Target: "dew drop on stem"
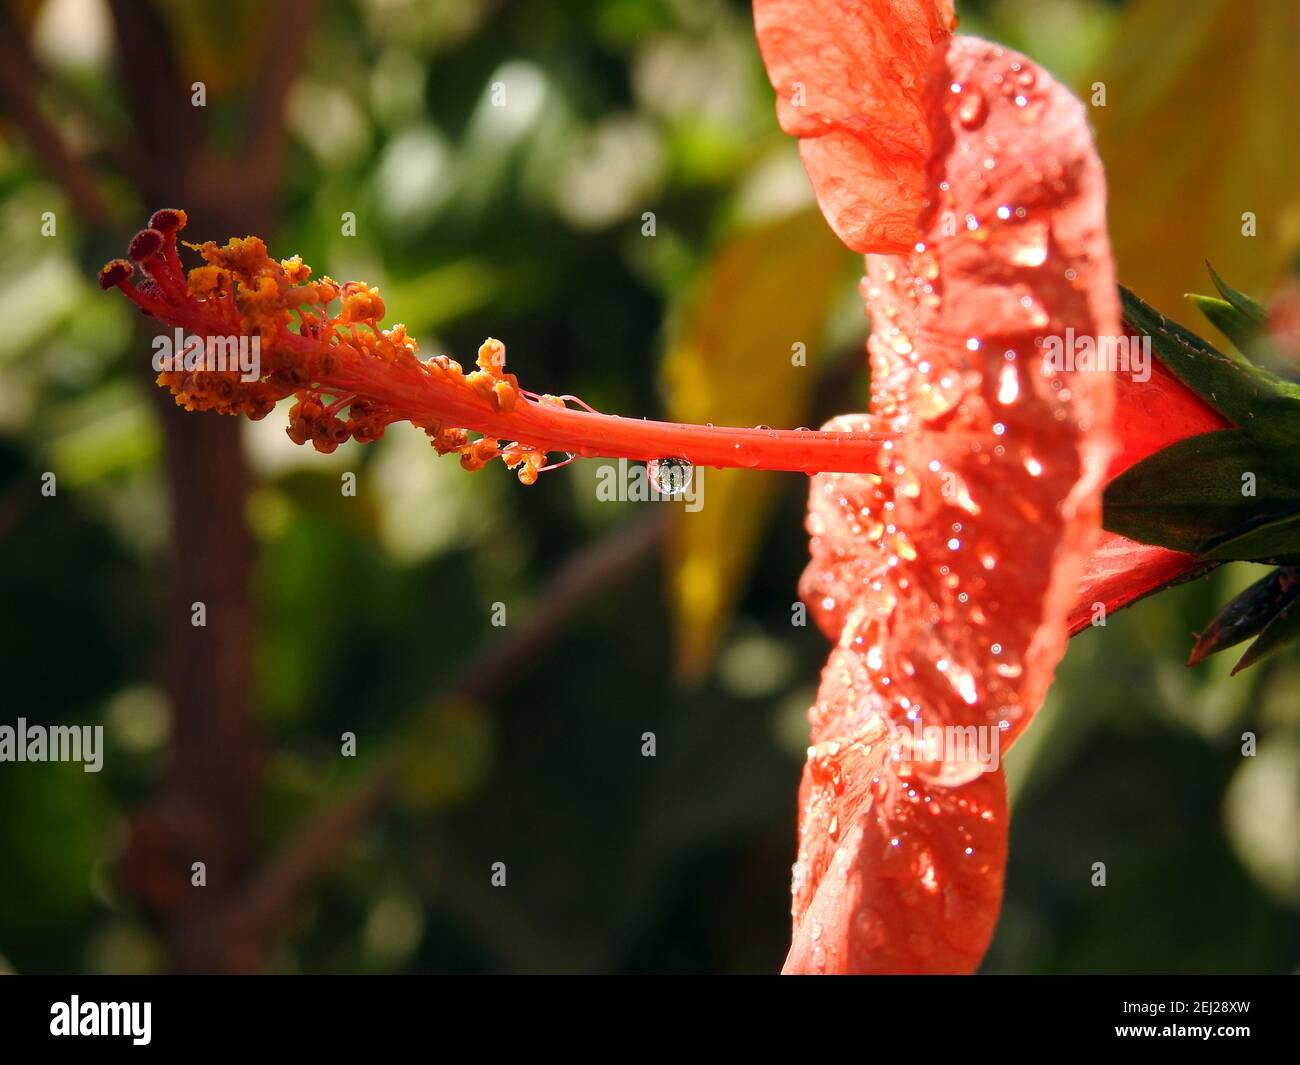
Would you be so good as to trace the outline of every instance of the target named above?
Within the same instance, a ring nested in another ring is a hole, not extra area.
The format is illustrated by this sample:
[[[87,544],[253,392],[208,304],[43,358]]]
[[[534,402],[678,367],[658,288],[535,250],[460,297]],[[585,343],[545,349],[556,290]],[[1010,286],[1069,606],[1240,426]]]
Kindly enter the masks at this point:
[[[679,458],[665,458],[648,461],[646,465],[648,474],[657,491],[664,496],[675,496],[683,494],[690,488],[693,477],[693,465],[686,460]]]

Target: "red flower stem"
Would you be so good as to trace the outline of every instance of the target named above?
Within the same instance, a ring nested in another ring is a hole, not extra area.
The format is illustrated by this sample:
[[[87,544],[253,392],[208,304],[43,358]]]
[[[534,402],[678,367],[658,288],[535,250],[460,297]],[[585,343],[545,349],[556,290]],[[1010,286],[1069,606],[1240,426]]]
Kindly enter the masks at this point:
[[[538,402],[522,397],[510,411],[495,410],[490,403],[439,378],[398,365],[370,363],[349,359],[337,374],[317,382],[322,393],[363,396],[408,420],[438,422],[475,431],[494,439],[519,442],[550,452],[571,454],[582,458],[605,457],[645,461],[670,458],[681,459],[697,466],[807,472],[875,472],[882,443],[900,437],[896,431],[844,432],[710,426],[633,419]],[[285,331],[280,339],[292,346],[319,348],[319,343]]]
[[[636,460],[678,458],[697,466],[705,466],[812,472],[867,472],[877,470],[881,442],[897,434],[884,433],[845,433],[805,430],[764,430],[653,421],[599,414],[523,401],[510,414],[511,436],[555,452],[571,453],[580,457],[620,457]],[[490,435],[497,435],[486,421],[481,429],[464,416],[461,424]]]

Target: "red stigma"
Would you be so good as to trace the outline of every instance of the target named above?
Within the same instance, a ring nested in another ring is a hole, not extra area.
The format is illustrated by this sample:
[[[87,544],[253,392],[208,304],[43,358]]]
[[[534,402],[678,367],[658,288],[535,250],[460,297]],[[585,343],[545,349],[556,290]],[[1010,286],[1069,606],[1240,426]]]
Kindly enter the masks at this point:
[[[101,270],[99,276],[100,287],[104,290],[119,286],[130,278],[135,270],[132,263],[123,259],[115,259],[106,264]]]
[[[138,263],[143,263],[161,251],[166,243],[166,239],[161,231],[151,228],[140,230],[133,238],[128,248],[128,255],[130,259]]]
[[[150,217],[149,228],[160,232],[165,235],[172,234],[185,228],[187,221],[187,216],[185,210],[166,208],[157,211]]]

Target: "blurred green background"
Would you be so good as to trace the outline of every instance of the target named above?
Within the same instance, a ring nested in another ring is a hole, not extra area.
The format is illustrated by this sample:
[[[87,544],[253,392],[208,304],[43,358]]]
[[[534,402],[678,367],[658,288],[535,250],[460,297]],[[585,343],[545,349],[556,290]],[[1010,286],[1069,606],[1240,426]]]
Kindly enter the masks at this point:
[[[0,764],[0,970],[126,972],[205,968],[299,972],[776,972],[789,942],[788,887],[808,707],[828,645],[790,618],[806,550],[801,476],[709,472],[699,514],[665,503],[597,503],[595,462],[577,463],[522,489],[500,466],[468,476],[409,428],[326,457],[288,442],[281,412],[256,425],[171,415],[149,380],[147,324],[120,298],[99,293],[94,273],[159,206],[190,208],[193,240],[261,232],[281,257],[298,252],[320,272],[375,283],[424,348],[470,361],[484,335],[502,337],[525,387],[578,394],[601,411],[719,423],[804,425],[866,405],[857,260],[837,245],[812,208],[794,145],[778,131],[746,4],[704,0],[377,0],[319,3],[27,1],[10,5],[0,66],[0,556],[2,721],[103,724],[106,767]],[[1258,573],[1240,565],[1145,602],[1075,639],[1045,708],[1008,760],[1015,805],[1006,899],[986,972],[1281,972],[1300,967],[1300,658],[1288,652],[1230,680],[1231,653],[1185,671],[1192,634]],[[1300,247],[1293,75],[1300,62],[1285,0],[1127,3],[1011,0],[958,5],[964,29],[1025,50],[1083,93],[1104,79],[1108,106],[1093,110],[1111,181],[1111,222],[1124,280],[1166,312],[1211,335],[1177,297],[1203,283],[1207,256],[1232,283],[1264,299]],[[189,601],[209,594],[226,602],[202,630],[188,627]],[[1250,245],[1233,219],[1245,209],[1269,221]],[[189,888],[193,860],[209,862],[209,887]],[[1092,862],[1107,862],[1108,887],[1090,886]],[[1239,752],[1245,730],[1259,735],[1257,758]],[[341,733],[356,733],[356,757],[340,757]],[[57,496],[39,494],[46,470],[57,475]]]

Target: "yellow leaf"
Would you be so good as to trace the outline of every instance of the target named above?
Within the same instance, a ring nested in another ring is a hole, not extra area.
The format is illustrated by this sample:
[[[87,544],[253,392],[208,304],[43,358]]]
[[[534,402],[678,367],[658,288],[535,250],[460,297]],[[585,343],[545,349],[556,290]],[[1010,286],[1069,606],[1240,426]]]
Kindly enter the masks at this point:
[[[686,422],[793,428],[806,417],[817,366],[818,346],[831,300],[853,259],[813,209],[740,232],[723,245],[696,285],[664,365],[670,418]],[[709,469],[698,472],[703,486],[702,504],[694,513],[674,504],[666,541],[671,605],[675,616],[678,675],[686,681],[698,680],[708,667],[774,497],[778,477],[797,475]]]
[[[1294,0],[1260,0],[1246,5],[1234,0],[1141,0],[1123,21],[1098,80],[1105,84],[1106,106],[1092,108],[1108,179],[1111,235],[1122,281],[1163,312],[1186,321],[1195,318],[1182,295],[1210,290],[1204,261],[1209,259],[1228,283],[1264,302],[1300,244],[1300,184],[1295,180],[1300,148],[1300,112],[1292,89],[1300,62],[1300,5]],[[1243,235],[1246,214],[1254,216],[1257,236]],[[1093,86],[1082,85],[1085,102],[1093,96]]]

